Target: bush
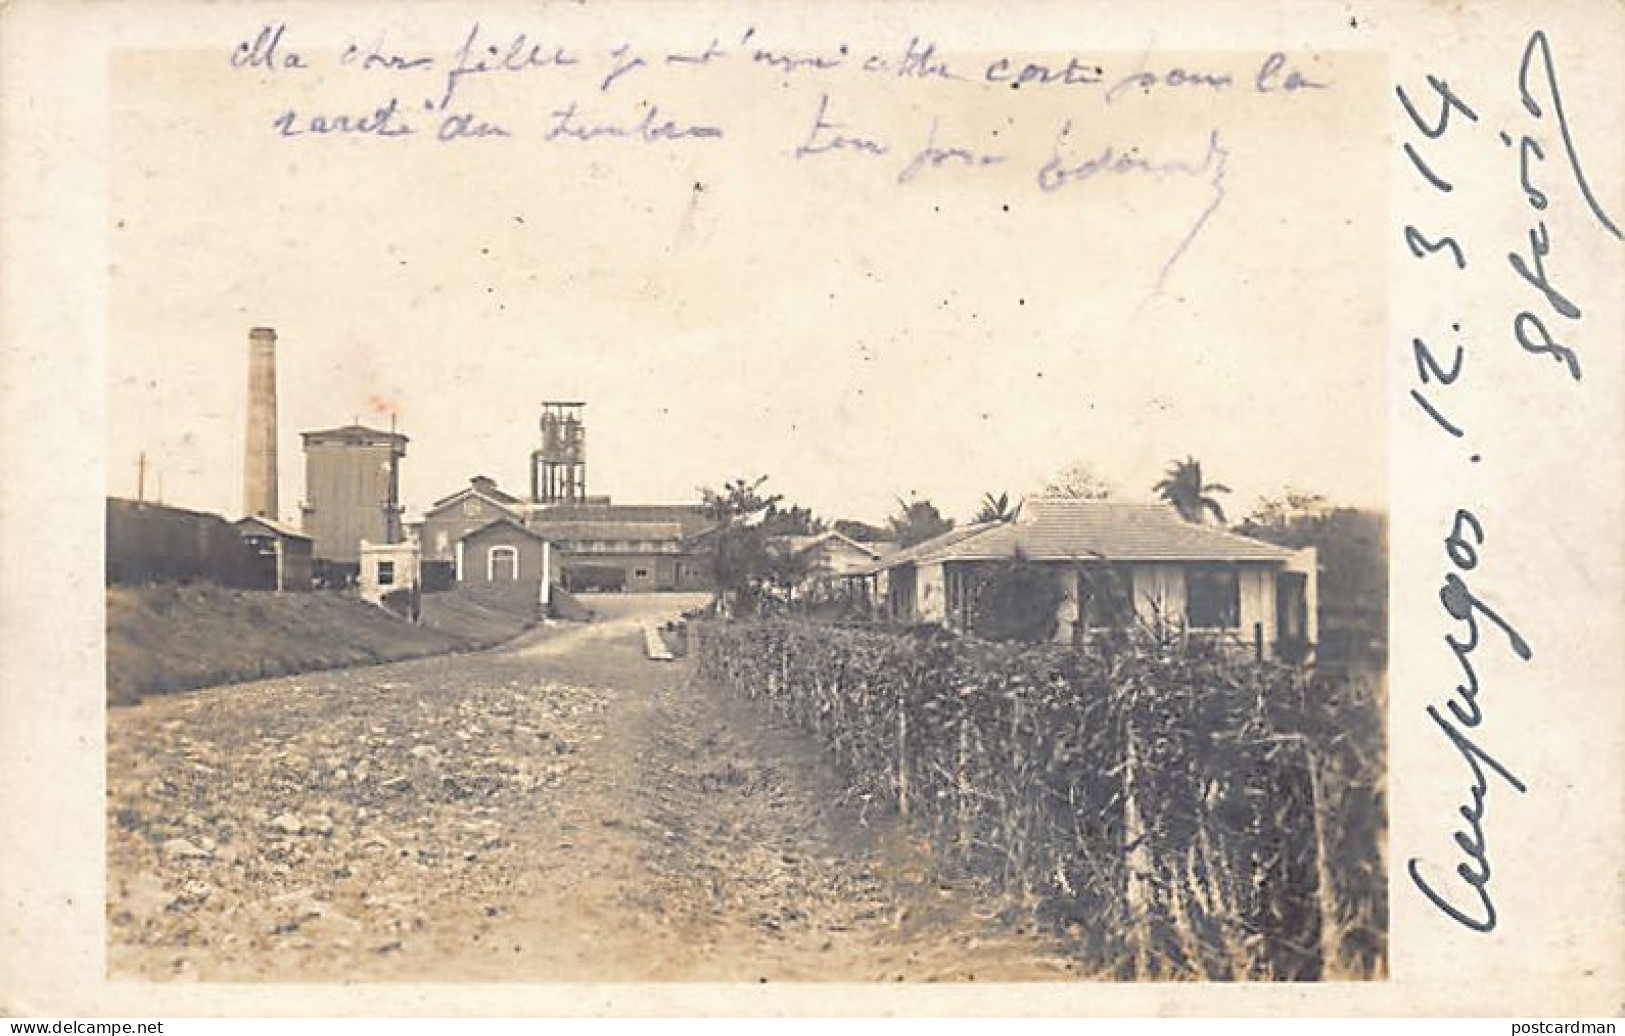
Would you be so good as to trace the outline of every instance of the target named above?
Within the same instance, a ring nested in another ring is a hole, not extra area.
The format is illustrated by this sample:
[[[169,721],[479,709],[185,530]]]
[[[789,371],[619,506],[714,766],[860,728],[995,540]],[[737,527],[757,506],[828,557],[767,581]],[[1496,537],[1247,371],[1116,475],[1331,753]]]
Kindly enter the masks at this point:
[[[1380,777],[1348,764],[1347,702],[1316,697],[1299,670],[1138,636],[1117,645],[1108,658],[1053,645],[1005,644],[777,622],[695,624],[691,631],[702,672],[815,734],[828,746],[849,782],[849,799],[888,804],[929,828],[940,847],[1040,918],[1073,934],[1079,954],[1101,974],[1122,978],[1301,979],[1374,976],[1383,969],[1384,937]],[[1326,803],[1363,811],[1332,840],[1324,833]],[[1381,742],[1380,716],[1351,737]],[[1347,949],[1336,941],[1357,930],[1365,942]]]
[[[989,640],[1002,641],[1042,642],[1053,639],[1057,628],[1057,609],[1065,596],[1050,571],[1019,556],[1011,560],[996,564],[983,576],[976,595],[972,626],[979,635]]]

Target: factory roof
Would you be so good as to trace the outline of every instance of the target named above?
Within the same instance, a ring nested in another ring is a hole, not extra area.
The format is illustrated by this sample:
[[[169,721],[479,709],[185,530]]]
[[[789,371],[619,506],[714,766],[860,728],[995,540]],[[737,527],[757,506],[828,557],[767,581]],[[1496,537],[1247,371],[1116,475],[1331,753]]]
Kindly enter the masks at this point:
[[[649,521],[558,521],[534,518],[529,526],[549,538],[559,541],[632,541],[643,542],[680,541],[686,538],[681,523]]]
[[[676,523],[681,526],[684,536],[692,536],[714,525],[698,504],[646,504],[570,503],[531,504],[531,520],[532,524],[568,522],[648,523],[653,522]]]

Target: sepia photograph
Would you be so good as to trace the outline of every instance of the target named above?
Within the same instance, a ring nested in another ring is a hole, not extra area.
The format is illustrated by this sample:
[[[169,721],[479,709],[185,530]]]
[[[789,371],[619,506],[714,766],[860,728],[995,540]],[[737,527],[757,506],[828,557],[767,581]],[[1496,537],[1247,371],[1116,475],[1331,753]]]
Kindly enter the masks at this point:
[[[514,1028],[536,1018],[1006,1018],[1234,1030],[1256,1019],[1432,1018],[1522,1033],[1601,1033],[1625,1005],[1625,653],[1625,406],[1625,66],[1614,59],[1625,7],[1572,0],[1008,4],[591,0],[467,3],[14,0],[0,7],[0,1010],[19,1032],[156,1034],[280,1025]]]
[[[1356,51],[970,50],[883,26],[791,36],[747,19],[669,22],[647,38],[617,37],[579,15],[468,21],[443,36],[357,21],[347,35],[244,9],[241,32],[213,50],[119,52],[110,67],[111,254],[106,513],[106,928],[109,977],[149,981],[1259,982],[1385,979],[1388,970],[1386,681],[1388,592],[1383,270],[1344,259],[1380,247],[1381,155],[1344,146],[1381,132],[1380,62]]]

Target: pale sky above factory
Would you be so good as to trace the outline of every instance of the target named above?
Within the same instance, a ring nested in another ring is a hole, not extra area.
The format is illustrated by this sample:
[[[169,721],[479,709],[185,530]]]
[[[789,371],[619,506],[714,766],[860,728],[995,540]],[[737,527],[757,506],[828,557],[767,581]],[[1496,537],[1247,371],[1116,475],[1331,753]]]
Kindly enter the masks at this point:
[[[1381,228],[1345,214],[1382,212],[1381,204],[1349,201],[1381,190],[1380,152],[1333,145],[1357,120],[1329,90],[1290,111],[1257,98],[1205,102],[1184,119],[1140,120],[1127,109],[1091,108],[1090,123],[1071,129],[1069,100],[1041,99],[1009,118],[1004,97],[966,88],[932,116],[981,147],[1009,148],[1008,168],[927,171],[910,180],[860,154],[794,154],[816,116],[819,90],[792,82],[770,112],[740,108],[751,132],[686,143],[283,139],[269,131],[265,95],[203,54],[192,76],[146,77],[139,54],[116,63],[107,491],[132,497],[142,450],[169,503],[240,514],[248,328],[277,329],[282,518],[296,520],[303,487],[298,432],[359,421],[409,435],[402,494],[411,514],[482,473],[523,495],[543,399],[586,400],[588,490],[621,500],[684,501],[732,477],[769,474],[772,487],[826,515],[881,519],[911,492],[964,519],[985,491],[1024,493],[1070,462],[1086,461],[1131,498],[1144,498],[1169,461],[1195,454],[1210,478],[1231,484],[1233,517],[1289,484],[1345,503],[1380,506],[1386,499],[1382,266],[1339,261],[1352,248],[1370,255]],[[1095,142],[1122,141],[1195,170],[1036,188],[1029,158],[1074,147],[1057,126]],[[931,121],[885,98],[871,125],[895,128],[899,156],[917,147]],[[721,92],[682,96],[721,118],[733,114]],[[1284,131],[1315,142],[1298,150],[1271,146]],[[1350,63],[1339,76],[1374,74]]]

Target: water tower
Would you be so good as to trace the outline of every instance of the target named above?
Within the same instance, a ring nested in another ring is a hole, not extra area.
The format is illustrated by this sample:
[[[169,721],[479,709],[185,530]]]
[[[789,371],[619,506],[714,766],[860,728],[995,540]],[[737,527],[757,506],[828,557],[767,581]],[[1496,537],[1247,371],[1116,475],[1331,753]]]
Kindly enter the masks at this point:
[[[582,413],[584,402],[547,401],[542,404],[540,423],[541,447],[531,454],[531,500],[537,503],[583,503],[586,494],[585,457],[585,427]]]

